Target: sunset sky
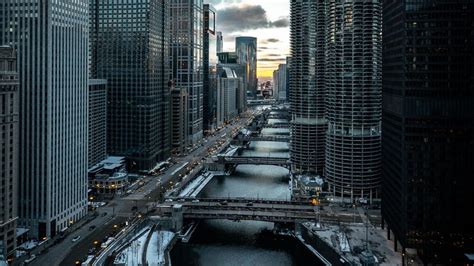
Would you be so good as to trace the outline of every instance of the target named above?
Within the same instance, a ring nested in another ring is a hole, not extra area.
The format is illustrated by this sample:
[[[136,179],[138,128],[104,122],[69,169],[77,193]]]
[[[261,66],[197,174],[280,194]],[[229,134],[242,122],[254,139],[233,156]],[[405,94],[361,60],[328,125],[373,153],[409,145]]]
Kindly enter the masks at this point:
[[[277,68],[279,63],[285,63],[286,58],[289,54],[289,0],[206,0],[203,2],[212,4],[217,10],[217,21],[216,26],[218,31],[222,31],[224,38],[224,51],[235,51],[235,37],[240,36],[250,36],[257,37],[258,41],[258,74],[259,78],[267,78],[272,76],[273,71]]]

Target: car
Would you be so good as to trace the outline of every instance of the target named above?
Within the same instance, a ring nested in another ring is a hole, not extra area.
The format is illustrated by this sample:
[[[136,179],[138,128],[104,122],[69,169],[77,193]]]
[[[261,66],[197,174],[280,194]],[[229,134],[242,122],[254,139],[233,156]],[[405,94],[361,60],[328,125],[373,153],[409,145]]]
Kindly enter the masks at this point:
[[[136,211],[138,209],[137,206],[133,206],[131,209],[131,211]]]
[[[179,202],[185,202],[185,199],[182,198],[177,201]]]
[[[32,255],[27,259],[24,261],[25,263],[26,264],[31,262],[36,259],[36,255],[32,254],[34,255]]]
[[[103,212],[101,216],[103,217],[107,216],[107,212],[104,212],[104,214]]]
[[[91,231],[97,228],[96,227],[95,225],[91,225],[90,227],[89,225],[89,231]]]
[[[173,202],[173,199],[166,199],[165,202]]]
[[[191,202],[195,203],[197,203],[201,202],[197,199],[196,199]]]
[[[72,240],[72,242],[76,242],[82,237],[78,235],[79,236],[74,237]]]
[[[228,205],[228,202],[226,201],[222,201],[224,202],[219,202],[219,205],[224,205],[222,206]]]
[[[249,202],[245,204],[247,205],[245,206],[253,206],[253,202]]]

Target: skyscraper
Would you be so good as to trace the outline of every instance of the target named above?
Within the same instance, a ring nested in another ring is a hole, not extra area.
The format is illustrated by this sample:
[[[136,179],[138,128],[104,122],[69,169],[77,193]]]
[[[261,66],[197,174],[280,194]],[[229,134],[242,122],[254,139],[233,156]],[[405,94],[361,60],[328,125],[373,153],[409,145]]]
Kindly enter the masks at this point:
[[[14,50],[8,46],[0,46],[0,115],[2,118],[0,121],[0,143],[2,164],[0,166],[0,236],[0,262],[9,256],[14,254],[16,243],[17,207],[18,193],[17,195],[19,152],[18,132],[19,117],[18,94],[19,83],[16,62],[16,55]]]
[[[218,31],[217,34],[217,42],[216,53],[220,53],[223,52],[223,36],[222,32]]]
[[[342,197],[348,197],[352,200],[361,197],[372,199],[379,196],[379,191],[381,179],[381,79],[382,69],[381,58],[382,54],[381,33],[382,22],[381,18],[381,0],[361,0],[345,1],[339,0],[328,2],[327,13],[326,52],[326,84],[327,96],[326,100],[328,127],[326,142],[326,177],[329,184],[329,190]]]
[[[239,114],[240,105],[243,97],[243,85],[242,87],[243,79],[238,77],[234,70],[228,67],[219,67],[218,71],[217,86],[217,125],[222,126],[225,122],[230,120]]]
[[[126,156],[130,162],[129,166],[133,170],[147,170],[153,168],[158,161],[169,157],[171,144],[169,127],[170,123],[170,92],[168,87],[169,75],[169,0],[140,0],[134,1],[92,0],[91,5],[91,21],[93,78],[106,79],[108,83],[107,88],[108,93],[107,144],[109,155],[115,155]],[[112,19],[110,14],[114,14]]]
[[[292,172],[298,174],[324,174],[325,148],[325,139],[327,124],[325,113],[325,18],[325,8],[324,1],[315,1],[293,0],[291,4],[291,31],[290,41],[292,57],[290,74],[291,78],[289,85],[290,89],[291,119],[291,134],[290,157],[292,165]]]
[[[88,141],[87,128],[88,116],[88,55],[89,35],[88,28],[89,0],[64,0],[60,1],[46,0],[30,0],[28,5],[22,1],[12,0],[2,0],[0,4],[0,43],[11,45],[17,51],[17,66],[20,84],[19,91],[19,104],[20,108],[19,127],[20,148],[19,153],[19,202],[18,207],[19,225],[30,228],[30,236],[40,238],[53,236],[85,215],[87,211],[87,165]]]
[[[278,98],[277,100],[284,102],[287,100],[287,65],[285,64],[279,64],[278,69],[278,87],[276,88],[278,91]]]
[[[204,16],[203,39],[203,125],[205,131],[215,129],[216,109],[216,97],[215,93],[216,89],[216,85],[215,81],[216,77],[216,67],[218,62],[217,53],[217,45],[218,37],[216,34],[216,11],[210,4],[204,4]]]
[[[188,92],[189,101],[188,110],[188,130],[189,134],[188,141],[189,144],[194,144],[201,140],[203,135],[203,33],[203,0],[173,0],[171,6],[171,53],[170,57],[172,70],[172,77],[177,87],[187,88]]]
[[[187,143],[186,142],[188,134],[188,120],[187,122],[188,114],[188,103],[189,103],[187,90],[183,88],[176,88],[173,86],[171,87],[172,107],[171,117],[172,125],[171,129],[172,135],[171,134],[172,146],[172,152],[175,154],[184,154]]]
[[[89,169],[98,163],[107,158],[107,81],[102,79],[89,79],[89,127],[88,137],[89,135],[88,144],[89,148],[88,155],[88,167]]]
[[[242,36],[235,39],[235,51],[237,55],[238,59],[238,63],[244,65],[246,69],[245,78],[244,82],[246,83],[246,90],[254,97],[256,96],[258,84],[257,75],[257,38],[253,37],[246,37]]]
[[[417,249],[420,257],[426,264],[464,265],[466,252],[474,250],[474,224],[470,215],[474,207],[474,194],[472,190],[474,183],[474,39],[474,2],[469,0],[390,0],[384,2],[383,15],[383,158],[382,215],[386,223],[389,237],[393,236],[394,244],[400,243],[402,252],[408,248]]]

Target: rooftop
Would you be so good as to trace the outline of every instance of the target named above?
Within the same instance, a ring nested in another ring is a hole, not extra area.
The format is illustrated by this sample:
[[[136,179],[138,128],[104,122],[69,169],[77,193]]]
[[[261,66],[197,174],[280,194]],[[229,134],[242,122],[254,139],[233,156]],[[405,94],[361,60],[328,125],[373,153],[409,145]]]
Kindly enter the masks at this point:
[[[384,231],[380,228],[376,228],[370,225],[367,227],[363,224],[355,224],[348,226],[326,225],[320,227],[310,222],[308,222],[303,225],[334,249],[338,253],[350,262],[354,263],[356,265],[360,265],[360,256],[368,254],[363,253],[366,249],[367,244],[366,239],[366,229],[368,229],[368,243],[369,249],[376,258],[379,263],[385,265],[396,265],[401,263],[402,259],[401,254],[394,251],[392,242],[385,237]]]

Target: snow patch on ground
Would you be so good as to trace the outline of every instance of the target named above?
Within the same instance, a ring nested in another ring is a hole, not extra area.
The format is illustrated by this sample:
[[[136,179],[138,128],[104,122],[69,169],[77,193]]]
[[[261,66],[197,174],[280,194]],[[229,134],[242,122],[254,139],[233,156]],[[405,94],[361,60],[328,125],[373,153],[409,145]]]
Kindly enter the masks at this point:
[[[152,266],[165,265],[165,252],[167,247],[170,243],[175,235],[173,232],[165,231],[157,231],[159,232],[154,232],[149,242],[147,250],[146,258],[148,265]]]

